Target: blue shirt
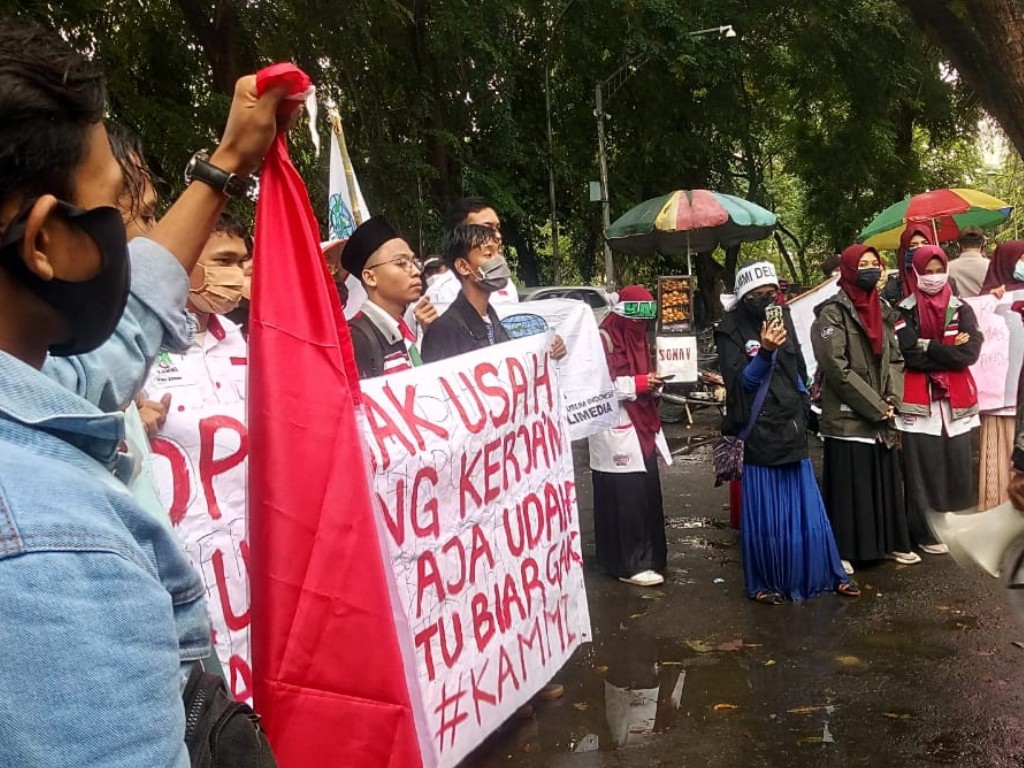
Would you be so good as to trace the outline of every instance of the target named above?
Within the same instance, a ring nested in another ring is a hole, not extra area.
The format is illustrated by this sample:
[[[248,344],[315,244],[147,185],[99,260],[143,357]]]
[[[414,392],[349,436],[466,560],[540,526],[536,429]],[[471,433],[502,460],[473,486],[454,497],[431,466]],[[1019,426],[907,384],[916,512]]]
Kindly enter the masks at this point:
[[[95,352],[75,358],[48,358],[43,373],[0,351],[0,649],[0,761],[6,766],[86,766],[104,768],[188,768],[180,682],[191,663],[210,654],[210,631],[203,585],[171,532],[138,506],[120,479],[131,471],[131,459],[116,451],[124,436],[123,413],[104,413],[132,400],[160,347],[186,348],[192,335],[184,310],[189,279],[171,254],[148,240],[132,242],[132,295],[114,337]]]

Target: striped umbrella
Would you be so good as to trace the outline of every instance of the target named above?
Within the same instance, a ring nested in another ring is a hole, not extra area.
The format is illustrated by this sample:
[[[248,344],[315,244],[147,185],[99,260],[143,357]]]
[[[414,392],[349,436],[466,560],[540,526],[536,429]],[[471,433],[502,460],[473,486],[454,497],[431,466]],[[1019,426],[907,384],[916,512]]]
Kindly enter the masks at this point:
[[[865,244],[882,249],[895,249],[899,247],[900,235],[908,223],[914,222],[926,224],[932,229],[935,242],[939,243],[957,240],[962,229],[971,226],[983,228],[992,227],[1005,221],[1013,211],[1013,207],[1006,202],[980,191],[964,188],[933,190],[910,197],[887,208],[860,232],[860,238]]]
[[[624,214],[609,227],[606,234],[610,247],[619,252],[642,255],[656,252],[671,256],[711,251],[720,246],[724,248],[769,237],[776,223],[775,214],[742,198],[706,190],[677,190],[644,202]]]

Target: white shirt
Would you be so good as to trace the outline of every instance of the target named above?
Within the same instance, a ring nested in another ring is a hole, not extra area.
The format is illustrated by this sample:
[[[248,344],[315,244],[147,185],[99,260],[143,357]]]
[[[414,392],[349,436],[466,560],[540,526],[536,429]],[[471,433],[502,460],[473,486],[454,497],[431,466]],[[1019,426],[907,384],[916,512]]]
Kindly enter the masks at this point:
[[[152,442],[155,472],[162,499],[192,561],[203,577],[217,652],[236,698],[251,700],[246,486],[248,439],[246,421],[247,345],[236,324],[222,317],[210,315],[208,332],[184,354],[162,353],[156,359],[146,384],[146,395],[155,401],[170,392],[171,400],[166,423]]]

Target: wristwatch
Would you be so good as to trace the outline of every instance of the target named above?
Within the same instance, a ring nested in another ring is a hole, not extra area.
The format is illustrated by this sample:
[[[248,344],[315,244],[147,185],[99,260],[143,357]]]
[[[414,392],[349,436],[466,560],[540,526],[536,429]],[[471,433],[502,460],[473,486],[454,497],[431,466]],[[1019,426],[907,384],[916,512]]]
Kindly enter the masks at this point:
[[[251,176],[244,176],[228,172],[210,163],[208,150],[200,150],[193,155],[187,164],[184,175],[186,184],[196,181],[200,181],[210,186],[219,192],[230,198],[240,198],[249,196],[254,190],[256,186],[255,179]]]

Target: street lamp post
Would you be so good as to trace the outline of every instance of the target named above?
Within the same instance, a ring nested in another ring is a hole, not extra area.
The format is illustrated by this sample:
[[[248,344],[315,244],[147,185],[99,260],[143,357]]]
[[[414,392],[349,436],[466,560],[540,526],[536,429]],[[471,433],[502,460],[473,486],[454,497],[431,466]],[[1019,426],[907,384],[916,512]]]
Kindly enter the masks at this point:
[[[615,272],[613,256],[607,240],[607,231],[610,225],[610,207],[606,150],[604,101],[612,97],[651,57],[647,54],[640,54],[629,61],[604,80],[598,83],[595,88],[595,115],[597,120],[598,146],[602,211],[602,239],[604,244],[605,274],[606,289],[612,290],[615,286]],[[736,38],[736,33],[731,24],[689,32],[688,36],[693,37],[714,34],[727,38]]]

